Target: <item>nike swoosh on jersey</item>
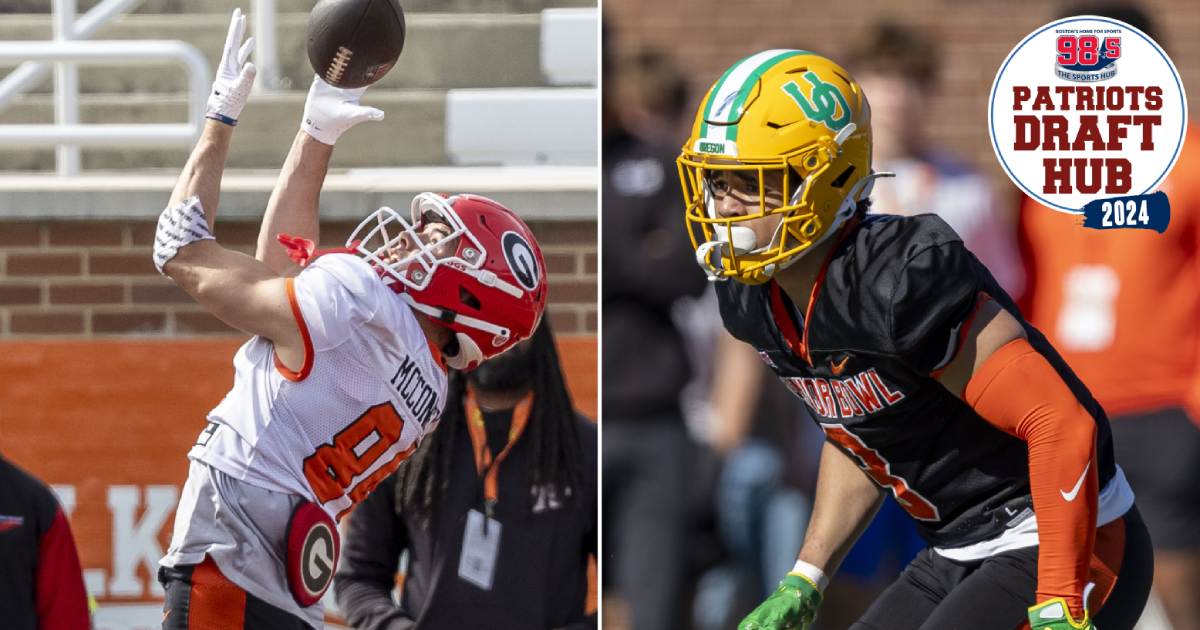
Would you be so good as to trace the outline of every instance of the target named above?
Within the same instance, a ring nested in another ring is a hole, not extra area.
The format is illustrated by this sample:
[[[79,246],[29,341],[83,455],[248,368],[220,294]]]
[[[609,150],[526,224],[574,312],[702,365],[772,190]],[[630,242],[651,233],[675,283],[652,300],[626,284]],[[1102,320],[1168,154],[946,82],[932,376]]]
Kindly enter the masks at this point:
[[[830,365],[832,372],[834,376],[838,376],[842,374],[849,359],[849,355],[844,355],[841,361],[836,363],[830,358]]]
[[[1090,467],[1090,461],[1089,461],[1075,485],[1069,493],[1060,489],[1060,493],[1066,502],[1072,502],[1076,497],[1080,489]]]

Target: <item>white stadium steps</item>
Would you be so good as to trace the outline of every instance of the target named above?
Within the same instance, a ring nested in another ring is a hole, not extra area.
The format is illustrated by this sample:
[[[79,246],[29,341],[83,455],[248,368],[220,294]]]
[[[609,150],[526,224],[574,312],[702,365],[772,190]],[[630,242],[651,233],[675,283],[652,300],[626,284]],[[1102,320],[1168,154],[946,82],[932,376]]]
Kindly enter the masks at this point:
[[[480,12],[535,13],[549,7],[565,7],[596,6],[595,0],[401,0],[406,12]],[[135,11],[141,14],[222,14],[228,16],[235,7],[251,10],[255,0],[144,0]],[[0,14],[11,13],[48,13],[50,4],[47,0],[4,0],[0,5]],[[275,0],[277,13],[307,13],[317,0]],[[77,0],[80,14],[98,4],[99,0]]]
[[[593,8],[571,8],[547,9],[541,13],[540,52],[540,65],[548,83],[552,85],[596,85],[599,71],[598,50],[599,12]]]
[[[412,166],[448,164],[443,147],[443,125],[445,92],[432,90],[383,90],[369,93],[363,103],[384,109],[386,116],[383,121],[364,123],[351,130],[340,140],[332,162],[334,168]],[[279,168],[299,127],[307,92],[295,90],[286,92],[253,96],[241,116],[227,164],[233,168]],[[88,95],[81,99],[80,118],[83,123],[186,122],[186,99],[179,95]],[[105,169],[181,168],[191,147],[180,145],[155,149],[86,149],[82,151],[84,169]],[[50,123],[54,120],[51,95],[21,97],[0,115],[0,124]],[[54,162],[52,149],[35,150],[8,147],[0,149],[0,171],[52,170]]]
[[[406,17],[406,45],[396,65],[373,89],[544,86],[540,52],[541,14],[468,13],[464,14],[409,13]],[[198,48],[214,69],[219,60],[228,26],[228,14],[199,14],[195,15],[126,15],[97,30],[92,39],[114,40],[143,39],[183,40]],[[183,91],[186,83],[178,71],[165,65],[132,68],[98,64],[80,72],[81,91],[109,93]],[[307,56],[305,38],[308,15],[301,13],[277,15],[277,53],[280,75],[287,89],[306,89],[313,72]],[[45,40],[51,37],[50,15],[8,15],[0,19],[0,40]],[[49,92],[53,82],[47,75],[36,90]]]
[[[447,155],[455,164],[546,164],[597,165],[598,95],[595,88],[509,89],[474,89],[450,90],[446,97],[445,138]]]
[[[409,38],[397,66],[367,93],[363,103],[386,110],[386,120],[359,126],[340,141],[332,163],[333,169],[554,164],[595,168],[598,131],[598,11],[593,0],[405,0]],[[278,169],[297,130],[312,72],[304,49],[307,12],[313,0],[277,0],[278,51],[283,81],[282,90],[253,95],[241,119],[227,166],[234,169]],[[179,124],[186,121],[185,81],[177,67],[163,66],[126,67],[80,65],[79,119],[86,124]],[[93,40],[175,39],[193,43],[215,68],[228,24],[228,12],[247,0],[143,0],[135,11],[97,30]],[[102,148],[82,150],[83,170],[179,169],[191,147],[181,144],[142,149]],[[51,35],[45,0],[9,0],[0,9],[0,41],[45,40]],[[0,125],[50,124],[55,118],[49,75],[35,89],[0,105]],[[54,150],[9,144],[0,147],[0,174],[54,170]],[[80,17],[96,2],[80,0]]]

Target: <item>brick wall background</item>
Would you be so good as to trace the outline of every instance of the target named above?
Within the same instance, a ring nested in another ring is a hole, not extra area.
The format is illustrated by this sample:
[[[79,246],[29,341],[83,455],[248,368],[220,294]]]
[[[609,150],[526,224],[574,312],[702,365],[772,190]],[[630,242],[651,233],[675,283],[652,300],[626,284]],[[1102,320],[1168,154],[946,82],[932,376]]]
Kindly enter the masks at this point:
[[[887,18],[921,29],[939,42],[942,52],[941,84],[932,109],[926,113],[931,141],[950,147],[993,177],[996,183],[1017,194],[995,159],[988,136],[986,104],[995,73],[1011,49],[1033,29],[1056,18],[1070,3],[1027,0],[976,0],[968,2],[945,0],[858,0],[848,1],[744,0],[737,2],[714,0],[604,0],[604,20],[618,56],[649,49],[673,53],[692,79],[692,102],[688,123],[700,98],[721,72],[736,60],[760,50],[775,48],[803,48],[839,58],[879,19]],[[1181,73],[1193,118],[1200,108],[1200,37],[1200,6],[1193,0],[1149,0],[1138,3],[1154,17],[1162,44]]]
[[[101,338],[114,335],[216,336],[241,334],[216,320],[154,269],[150,254],[155,225],[152,221],[0,221],[0,339],[20,339],[44,336],[82,338]],[[550,283],[548,314],[557,335],[597,332],[597,257],[595,221],[541,221],[530,225],[543,247]],[[252,255],[258,230],[257,222],[218,222],[216,237],[223,243]],[[332,222],[321,225],[326,247],[339,245],[355,226],[348,222]]]

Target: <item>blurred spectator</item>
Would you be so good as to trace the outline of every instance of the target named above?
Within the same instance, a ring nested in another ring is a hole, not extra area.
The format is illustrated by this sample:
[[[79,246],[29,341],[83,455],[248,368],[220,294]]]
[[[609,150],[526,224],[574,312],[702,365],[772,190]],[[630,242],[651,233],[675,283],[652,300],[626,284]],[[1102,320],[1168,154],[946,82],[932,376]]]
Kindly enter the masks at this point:
[[[753,348],[734,339],[720,325],[715,320],[717,344],[713,356],[704,361],[715,366],[712,380],[710,445],[724,458],[714,497],[716,523],[719,539],[729,554],[728,560],[703,575],[697,594],[694,616],[698,630],[717,630],[732,627],[776,587],[778,576],[790,570],[802,542],[811,508],[811,494],[822,435],[803,409],[802,403],[775,378],[767,378],[767,369]],[[709,313],[716,314],[715,307],[710,306]]]
[[[627,603],[633,630],[668,630],[679,627],[684,616],[683,593],[688,551],[687,537],[691,515],[686,497],[693,486],[694,446],[685,426],[679,395],[692,372],[680,333],[672,318],[672,307],[680,297],[700,295],[707,283],[696,265],[684,225],[675,164],[679,146],[638,137],[626,127],[613,89],[602,90],[604,160],[602,168],[603,214],[602,303],[604,339],[603,368],[604,449],[602,473],[604,477],[603,505],[606,558],[603,572],[609,587]],[[605,86],[614,86],[620,73],[610,59],[604,59]],[[603,49],[609,54],[613,47],[606,36]],[[647,84],[648,95],[658,88]]]
[[[1110,417],[1117,460],[1131,484],[1155,546],[1154,587],[1175,630],[1200,629],[1200,486],[1195,481],[1200,478],[1200,406],[1188,407],[1188,393],[1200,379],[1200,132],[1189,129],[1181,157],[1160,189],[1170,197],[1171,221],[1164,235],[1142,230],[1099,231],[1080,228],[1078,216],[1055,212],[1025,197],[1019,219],[1030,286],[1023,307],[1030,321],[1042,330],[1098,399]],[[1160,42],[1148,15],[1129,4],[1090,3],[1071,7],[1061,15],[1102,15],[1128,22]]]
[[[339,607],[355,628],[377,630],[468,628],[596,629],[596,614],[585,615],[589,556],[595,556],[597,537],[596,425],[573,411],[548,323],[544,320],[532,339],[465,375],[453,372],[448,389],[448,406],[434,434],[425,440],[411,459],[352,512],[335,586]],[[398,606],[392,598],[400,556],[407,551],[408,563]]]
[[[904,215],[937,213],[960,235],[967,246],[989,269],[998,282],[1011,296],[1020,296],[1023,278],[1011,218],[1000,211],[987,178],[947,150],[932,145],[926,137],[925,126],[938,87],[939,53],[932,37],[892,22],[880,22],[849,53],[847,67],[859,81],[870,100],[874,148],[873,163],[875,170],[895,173],[896,177],[876,180],[872,197],[872,211]]]
[[[621,71],[609,89],[615,88],[617,102],[621,103],[619,115],[622,126],[629,133],[649,143],[673,147],[688,135],[684,125],[690,123],[683,114],[688,106],[689,92],[687,80],[671,56],[657,51],[642,51],[621,64]]]
[[[890,495],[885,498],[878,512],[852,548],[838,570],[838,578],[830,584],[825,594],[816,627],[819,630],[838,630],[848,627],[861,617],[871,604],[927,544],[920,536],[907,512]]]
[[[53,493],[45,484],[0,456],[0,617],[6,630],[79,630],[91,627],[88,602],[75,543],[66,517]]]

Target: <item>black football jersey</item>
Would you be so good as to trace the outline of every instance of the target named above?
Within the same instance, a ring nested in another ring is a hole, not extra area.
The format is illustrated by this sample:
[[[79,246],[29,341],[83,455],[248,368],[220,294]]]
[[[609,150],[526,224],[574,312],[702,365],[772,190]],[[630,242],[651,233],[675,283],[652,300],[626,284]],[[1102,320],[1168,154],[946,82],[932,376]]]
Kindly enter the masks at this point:
[[[722,319],[731,334],[752,346],[789,388],[805,402],[829,440],[852,457],[876,484],[890,491],[916,521],[925,540],[938,547],[956,547],[992,538],[1031,508],[1027,443],[994,427],[936,380],[934,374],[952,360],[979,299],[988,295],[1024,325],[1030,344],[1051,363],[1096,421],[1100,488],[1116,473],[1108,422],[1099,405],[1041,334],[1024,320],[1014,303],[944,221],[935,215],[901,217],[877,215],[866,218],[836,245],[808,304],[795,304],[774,281],[754,286],[731,282],[717,284]]]

